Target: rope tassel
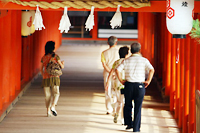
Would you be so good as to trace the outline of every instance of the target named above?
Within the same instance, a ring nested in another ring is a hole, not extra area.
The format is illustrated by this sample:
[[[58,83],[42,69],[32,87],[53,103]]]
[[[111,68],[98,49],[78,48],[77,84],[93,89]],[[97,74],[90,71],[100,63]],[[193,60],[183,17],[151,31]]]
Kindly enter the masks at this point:
[[[94,22],[94,14],[93,16],[94,10],[94,6],[92,6],[90,14],[88,17],[86,22],[85,25],[86,31],[88,28],[89,32],[92,28],[93,30]]]
[[[64,13],[60,21],[59,28],[57,29],[62,30],[59,32],[64,33],[62,32],[68,33],[69,30],[71,25],[69,18],[67,14],[67,7],[64,7]]]
[[[119,27],[121,27],[122,20],[122,16],[120,10],[120,6],[119,4],[116,12],[110,22],[111,28],[113,29]]]
[[[35,27],[35,30],[42,30],[42,26],[45,30],[45,26],[43,25],[43,21],[41,13],[39,9],[39,6],[37,5],[36,13],[35,14],[35,18],[33,23]]]

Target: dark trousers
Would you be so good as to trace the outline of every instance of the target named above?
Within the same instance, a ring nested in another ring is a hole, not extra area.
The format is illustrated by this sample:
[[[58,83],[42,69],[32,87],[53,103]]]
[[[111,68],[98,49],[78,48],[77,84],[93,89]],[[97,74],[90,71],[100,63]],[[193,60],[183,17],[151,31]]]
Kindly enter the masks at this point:
[[[141,112],[142,104],[145,93],[145,88],[143,83],[138,83],[126,82],[125,85],[124,92],[125,100],[124,113],[124,117],[125,125],[129,125],[129,126],[133,124],[133,132],[140,131],[141,119]],[[132,100],[134,100],[134,119],[132,122]]]

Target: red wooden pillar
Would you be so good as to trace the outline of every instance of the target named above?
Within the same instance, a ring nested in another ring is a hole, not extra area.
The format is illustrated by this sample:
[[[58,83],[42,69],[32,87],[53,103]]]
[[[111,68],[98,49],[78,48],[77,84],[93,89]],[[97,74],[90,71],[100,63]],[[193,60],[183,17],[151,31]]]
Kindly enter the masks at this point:
[[[185,45],[185,78],[184,82],[185,80],[184,93],[184,100],[183,115],[183,133],[187,133],[188,131],[188,121],[189,105],[189,76],[190,72],[189,71],[190,63],[189,59],[190,61],[190,39],[187,35],[187,37]]]
[[[22,58],[21,60],[22,56],[21,58],[22,50],[22,46],[21,31],[21,10],[18,10],[17,13],[17,19],[14,21],[17,23],[16,32],[16,47],[15,52],[16,50],[15,61],[15,68],[16,68],[15,72],[16,72],[15,74],[16,90],[20,90],[21,88],[21,62]]]
[[[172,40],[171,33],[166,29],[167,34],[166,34],[168,38],[167,39],[167,47],[166,49],[167,53],[166,57],[167,55],[166,59],[167,63],[166,64],[166,84],[165,91],[165,95],[169,96],[170,95],[171,83],[171,71],[172,57],[171,59],[172,53],[171,49],[172,45]]]
[[[155,67],[156,62],[155,64],[155,57],[154,59],[155,55],[155,21],[156,15],[154,14],[152,14],[152,22],[151,35],[151,45],[152,43],[151,47],[152,45],[151,50],[151,58],[152,62],[151,62],[154,67]]]
[[[138,41],[141,45],[141,52],[143,55],[143,48],[144,42],[143,44],[144,40],[143,36],[144,34],[144,13],[143,12],[139,12],[138,15]]]
[[[185,39],[181,39],[180,50],[180,96],[179,105],[178,118],[179,116],[178,123],[178,127],[180,128],[182,127],[183,119],[183,103],[184,99],[183,101],[184,97],[184,85],[185,81],[184,83],[185,76],[184,63],[185,65],[184,61],[185,63],[184,58],[184,50],[185,52],[184,48],[185,44]]]
[[[2,55],[3,59],[3,62],[2,60],[3,67],[2,72],[3,70],[3,76],[1,77],[2,79],[3,85],[2,89],[3,87],[3,102],[6,103],[4,102],[9,102],[10,98],[10,93],[9,95],[10,87],[10,78],[11,62],[10,64],[11,57],[10,59],[11,55],[11,49],[10,51],[11,47],[11,11],[8,11],[8,15],[4,17],[4,26],[2,27],[3,35],[1,39],[2,39],[3,43],[3,47],[1,47],[3,56]]]
[[[174,111],[174,107],[175,99],[174,101],[175,95],[176,82],[175,84],[176,80],[176,39],[173,38],[172,41],[171,52],[172,50],[171,57],[171,83],[170,98],[170,111]]]
[[[98,12],[96,11],[94,11],[94,24],[95,24],[92,31],[92,39],[96,40],[98,37]]]
[[[180,46],[181,40],[179,39],[177,39],[177,43],[176,54],[176,87],[175,100],[176,98],[175,103],[175,118],[177,119],[178,118],[179,108],[180,93]]]
[[[199,60],[196,60],[196,42],[195,44],[194,40],[191,41],[190,50],[190,75],[189,79],[190,77],[189,83],[190,81],[189,87],[190,85],[189,89],[190,87],[189,92],[189,119],[188,117],[189,121],[189,133],[193,133],[194,129],[194,122],[196,117],[194,116],[196,116],[195,111],[196,110],[195,105],[196,107],[195,102],[195,91],[196,85],[195,87],[196,77],[195,75],[196,71],[196,62]]]
[[[12,39],[10,51],[11,57],[10,64],[11,62],[10,77],[10,96],[14,96],[15,95],[16,85],[16,81],[15,79],[17,75],[15,75],[17,70],[18,69],[12,67],[15,66],[15,57],[17,52],[16,51],[17,44],[16,43],[17,41],[16,36],[17,38],[16,34],[17,22],[16,24],[17,19],[17,15],[15,10],[12,10],[11,13],[11,23],[12,21],[11,28],[12,29],[11,36]]]
[[[162,29],[161,34],[162,32],[161,37],[162,37],[161,40],[162,40],[161,44],[163,44],[163,64],[162,77],[163,81],[162,79],[163,87],[164,85],[166,89],[166,80],[167,76],[166,78],[167,72],[166,74],[167,64],[166,66],[167,62],[167,50],[166,50],[168,46],[167,47],[166,38],[167,36],[166,29],[167,31],[166,26],[166,16],[163,12],[162,14],[162,18],[160,19],[162,19],[161,24]]]
[[[33,61],[34,57],[32,56],[34,56],[33,51],[34,53],[33,44],[33,35],[31,35],[30,38],[30,71],[29,72],[30,78],[33,78],[34,75],[33,72],[34,74],[33,70],[34,72],[33,65]]]
[[[3,98],[2,100],[3,96],[3,79],[1,78],[0,81],[0,110],[2,110],[3,104]],[[2,31],[3,27],[3,18],[0,18],[0,38],[4,37],[3,36],[3,29]],[[2,61],[3,63],[3,58],[0,58],[0,77],[2,77],[3,77],[3,72],[2,69],[3,71],[3,66]],[[3,46],[4,42],[3,44],[3,39],[0,39],[0,47],[4,47]],[[3,52],[1,48],[0,49],[0,57],[3,57],[3,53],[2,55]]]

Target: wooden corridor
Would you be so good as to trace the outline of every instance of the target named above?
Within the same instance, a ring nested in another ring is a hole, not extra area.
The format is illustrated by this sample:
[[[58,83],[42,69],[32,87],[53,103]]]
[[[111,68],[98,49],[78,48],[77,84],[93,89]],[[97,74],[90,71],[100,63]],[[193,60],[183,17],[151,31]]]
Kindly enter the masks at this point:
[[[56,53],[65,61],[64,73],[61,77],[60,98],[56,109],[58,113],[58,117],[46,117],[46,112],[43,89],[41,87],[41,75],[36,79],[11,111],[0,124],[0,133],[109,133],[132,132],[132,130],[125,130],[125,126],[122,125],[119,120],[117,124],[113,123],[113,115],[106,115],[104,92],[103,84],[102,67],[100,60],[101,52],[107,48],[107,45],[103,45],[97,44],[98,45],[86,44],[75,44],[71,45],[63,44]],[[179,130],[175,121],[169,111],[169,104],[162,102],[159,91],[155,88],[155,84],[153,83],[147,88],[144,100],[142,114],[141,133],[179,133]]]

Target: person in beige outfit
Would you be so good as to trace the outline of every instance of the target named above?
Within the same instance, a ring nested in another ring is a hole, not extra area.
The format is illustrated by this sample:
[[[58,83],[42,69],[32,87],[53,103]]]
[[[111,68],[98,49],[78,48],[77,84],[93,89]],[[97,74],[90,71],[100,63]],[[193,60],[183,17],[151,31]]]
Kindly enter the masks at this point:
[[[117,60],[119,59],[118,50],[118,48],[116,48],[117,42],[117,38],[114,36],[110,36],[108,39],[108,40],[107,44],[108,42],[109,47],[108,49],[102,52],[101,57],[101,61],[104,69],[103,74],[104,80],[105,96],[105,103],[107,111],[107,114],[109,114],[113,112],[113,108],[111,104],[111,94],[112,96],[111,82],[109,82],[109,85],[107,89],[106,88],[106,84],[109,73],[111,71],[113,63]]]

